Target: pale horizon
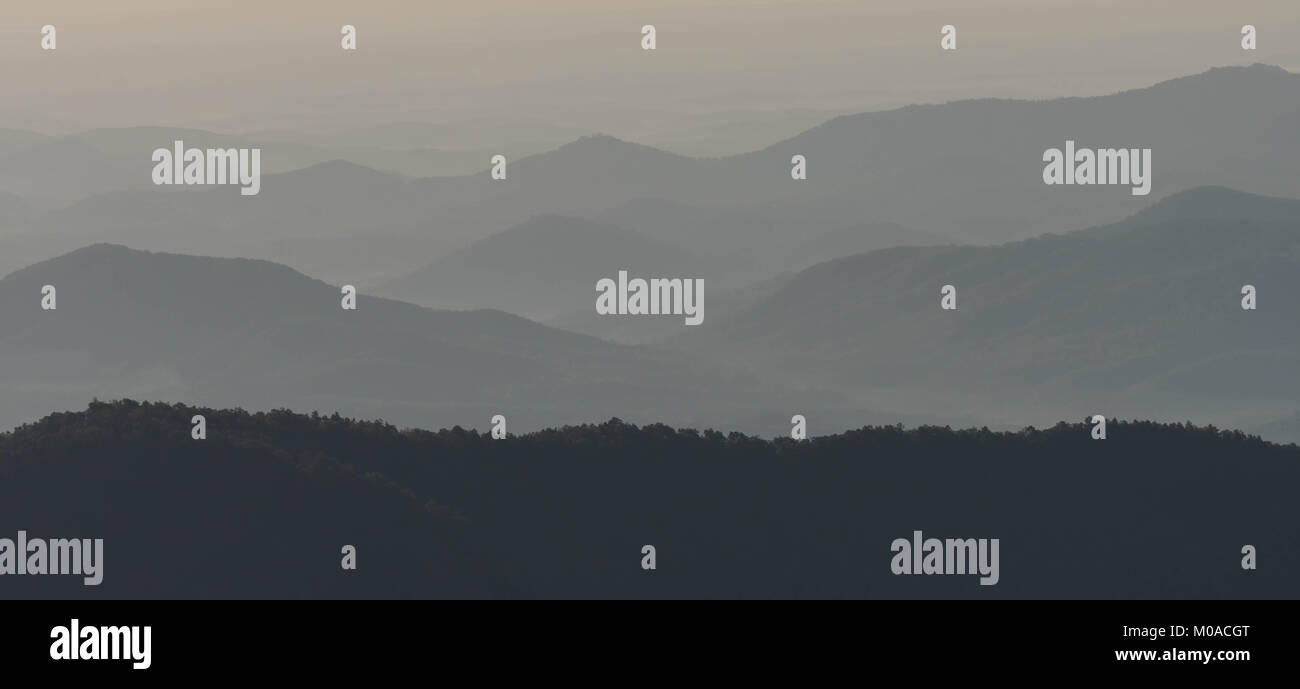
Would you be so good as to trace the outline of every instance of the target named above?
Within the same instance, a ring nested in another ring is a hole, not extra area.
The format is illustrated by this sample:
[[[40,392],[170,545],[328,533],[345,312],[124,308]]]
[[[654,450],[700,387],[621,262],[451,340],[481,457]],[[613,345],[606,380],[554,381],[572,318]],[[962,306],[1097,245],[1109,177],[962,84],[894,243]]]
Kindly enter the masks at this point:
[[[1225,66],[1266,63],[1295,72],[1300,65],[1300,19],[1289,1],[1263,0],[1223,6],[1216,2],[1080,3],[1009,0],[974,7],[952,2],[759,2],[732,0],[609,3],[586,0],[561,0],[540,8],[522,0],[406,7],[401,3],[286,3],[269,9],[258,3],[233,2],[222,8],[179,7],[154,0],[138,0],[107,7],[84,1],[41,3],[20,0],[0,20],[0,55],[11,77],[0,111],[0,126],[56,134],[119,126],[178,126],[241,134],[280,130],[321,133],[401,123],[528,123],[575,132],[599,132],[649,145],[694,137],[710,126],[748,122],[791,134],[837,114],[976,98],[1036,99],[1104,95]],[[939,51],[939,28],[948,23],[958,28],[958,50]],[[654,52],[639,50],[640,26],[655,24],[660,47]],[[1259,49],[1241,51],[1238,31],[1247,22],[1258,29]],[[344,23],[357,26],[358,50],[340,51],[339,30]],[[40,27],[57,26],[58,49],[40,50]]]

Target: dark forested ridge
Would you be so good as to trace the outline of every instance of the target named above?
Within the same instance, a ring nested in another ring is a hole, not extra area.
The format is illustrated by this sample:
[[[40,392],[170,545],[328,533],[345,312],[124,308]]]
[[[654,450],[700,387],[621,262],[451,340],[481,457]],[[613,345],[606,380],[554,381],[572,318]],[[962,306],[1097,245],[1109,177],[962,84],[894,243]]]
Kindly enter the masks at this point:
[[[451,596],[489,596],[502,590],[484,577],[493,571],[482,563],[453,510],[423,501],[367,467],[345,464],[341,455],[319,452],[283,432],[284,415],[250,416],[244,413],[207,412],[210,424],[238,419],[241,430],[205,441],[192,441],[189,421],[195,411],[186,407],[125,402],[93,403],[85,413],[58,413],[0,436],[0,538],[15,539],[20,529],[30,538],[104,538],[104,583],[85,587],[80,576],[0,576],[0,597],[225,598],[417,597],[434,592]],[[369,543],[371,566],[344,574],[339,567],[342,544]]]
[[[977,429],[874,427],[799,442],[619,422],[569,427],[501,439],[458,428],[433,432],[285,411],[259,413],[120,401],[51,416],[0,435],[0,537],[105,538],[104,583],[92,588],[76,577],[0,576],[0,597],[813,597],[836,598],[1092,597],[1294,598],[1300,590],[1300,544],[1294,488],[1300,475],[1300,447],[1275,445],[1241,433],[1194,426],[1110,421],[1107,440],[1092,440],[1083,422],[1009,433]],[[890,543],[919,529],[934,538],[999,538],[1000,582],[981,587],[976,576],[892,575]],[[342,571],[340,549],[346,543],[358,547],[358,569]],[[208,439],[191,440],[192,415],[206,415]],[[1258,570],[1241,569],[1241,548],[1258,548]],[[657,548],[657,570],[641,570],[641,547]]]

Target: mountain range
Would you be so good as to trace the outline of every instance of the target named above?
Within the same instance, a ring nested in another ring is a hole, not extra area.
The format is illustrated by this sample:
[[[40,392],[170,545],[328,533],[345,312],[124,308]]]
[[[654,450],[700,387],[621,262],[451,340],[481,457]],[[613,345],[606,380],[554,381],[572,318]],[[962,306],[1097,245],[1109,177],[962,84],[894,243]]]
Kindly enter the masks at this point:
[[[0,254],[3,380],[19,393],[0,403],[10,424],[83,403],[88,395],[332,411],[415,424],[435,415],[475,428],[507,406],[525,429],[605,415],[784,434],[792,414],[818,414],[818,433],[853,427],[865,419],[1023,425],[1097,413],[1273,430],[1295,413],[1297,223],[1296,192],[1300,78],[1277,67],[1224,68],[1110,96],[1039,101],[965,101],[840,117],[758,152],[701,160],[597,135],[509,162],[507,175],[412,178],[337,159],[266,175],[258,196],[243,197],[234,188],[138,187],[123,163],[163,134],[199,145],[230,145],[233,140],[195,130],[125,129],[54,138],[0,130],[0,196]],[[1127,188],[1047,187],[1041,181],[1042,151],[1068,140],[1087,146],[1145,146],[1154,150],[1154,194],[1134,197]],[[594,283],[622,271],[705,281],[705,322],[688,328],[675,318],[597,316]],[[361,288],[359,311],[339,309],[339,285]],[[40,287],[58,285],[60,309],[39,311]],[[808,180],[790,179],[790,157],[808,156]],[[60,206],[41,188],[59,182],[76,201]],[[957,310],[939,309],[940,287],[957,287]],[[1240,309],[1244,285],[1257,287],[1259,309]]]
[[[145,149],[166,145],[181,133],[199,143],[222,135],[166,130],[113,130],[22,145],[20,136],[0,148],[0,188],[26,199],[35,212],[0,240],[0,273],[77,249],[66,236],[129,244],[133,226],[165,223],[175,225],[165,250],[277,260],[329,281],[377,286],[542,214],[554,214],[609,222],[701,255],[727,255],[746,283],[764,280],[795,267],[770,258],[802,241],[846,228],[875,225],[881,231],[872,248],[899,241],[915,245],[918,235],[966,244],[999,243],[1119,221],[1162,197],[1197,186],[1218,185],[1274,196],[1292,196],[1300,169],[1296,140],[1300,130],[1300,77],[1281,68],[1259,65],[1222,68],[1113,95],[1038,101],[972,100],[842,116],[758,151],[721,158],[690,158],[604,136],[589,136],[538,155],[511,155],[506,180],[491,180],[485,158],[472,176],[414,178],[390,176],[351,164],[322,162],[334,148],[315,156],[268,155],[268,176],[258,197],[240,197],[229,189],[161,190],[145,186],[151,166]],[[1041,180],[1043,152],[1069,140],[1085,147],[1137,147],[1153,149],[1153,196],[1134,197],[1127,187],[1046,187]],[[796,154],[808,158],[808,179],[791,180],[791,159]],[[917,230],[899,238],[894,225]],[[274,175],[272,171],[314,163]]]
[[[532,429],[608,414],[784,434],[792,414],[816,415],[815,432],[834,432],[864,421],[985,423],[1004,428],[1093,415],[1185,419],[1269,433],[1294,414],[1300,314],[1290,296],[1300,290],[1300,200],[1265,197],[1209,186],[1171,196],[1119,223],[995,246],[934,245],[888,248],[836,259],[742,288],[707,292],[703,325],[685,327],[679,317],[596,316],[594,286],[602,254],[635,259],[615,267],[678,274],[698,269],[697,258],[638,233],[595,222],[545,215],[395,282],[389,295],[432,303],[432,309],[361,293],[357,311],[342,310],[339,289],[272,262],[142,252],[100,243],[18,271],[0,281],[0,376],[15,393],[1,404],[11,425],[98,395],[347,413],[415,425],[436,418],[478,428],[499,412]],[[40,310],[42,286],[58,287],[58,310]],[[944,285],[956,287],[956,310],[940,307]],[[503,312],[506,307],[523,310],[563,331]],[[1254,287],[1257,309],[1242,309],[1244,287]]]
[[[185,399],[251,408],[335,411],[408,425],[487,427],[492,416],[502,413],[520,430],[614,414],[631,419],[665,419],[742,428],[784,428],[790,406],[823,410],[847,424],[862,412],[846,410],[836,395],[767,385],[749,375],[673,353],[616,344],[551,328],[497,310],[438,311],[362,294],[355,310],[343,310],[340,288],[307,277],[284,266],[258,260],[210,258],[138,251],[100,243],[12,273],[0,282],[0,377],[7,392],[0,404],[5,427],[36,419],[52,409],[76,408],[84,399],[129,396],[166,401]],[[42,289],[56,287],[56,310],[42,310]]]
[[[1092,440],[1088,425],[1075,423],[1017,432],[874,426],[800,442],[612,420],[497,439],[457,427],[431,432],[339,417],[120,401],[54,414],[0,435],[0,523],[17,525],[33,537],[103,537],[103,584],[83,587],[80,577],[5,577],[4,598],[622,598],[1011,599],[1287,598],[1296,596],[1300,557],[1292,495],[1300,465],[1300,448],[1276,446],[1243,434],[1184,424],[1113,422],[1106,441]],[[997,541],[996,584],[981,585],[973,563],[944,577],[894,575],[892,543],[921,531],[926,538]],[[191,439],[193,416],[206,418],[207,438]],[[1258,569],[1240,566],[1246,544],[1258,552]],[[344,544],[355,547],[356,570],[342,569]],[[655,550],[654,570],[642,568],[648,545]]]
[[[665,343],[682,351],[710,354],[767,373],[770,380],[835,388],[868,407],[888,402],[888,408],[1038,423],[1046,417],[1081,418],[1093,414],[1200,420],[1247,427],[1292,410],[1300,377],[1300,308],[1292,296],[1300,292],[1300,200],[1269,198],[1213,187],[1181,192],[1117,224],[993,246],[903,247],[836,259],[805,270],[744,311],[674,335]],[[956,288],[956,310],[941,308],[942,287]],[[1257,309],[1242,309],[1245,286],[1256,289]]]
[[[422,268],[376,287],[375,294],[438,308],[497,308],[540,321],[595,304],[595,285],[600,278],[615,277],[621,269],[634,276],[692,277],[711,273],[703,261],[675,246],[611,224],[546,214],[443,257]],[[612,257],[623,257],[620,263],[610,264]]]

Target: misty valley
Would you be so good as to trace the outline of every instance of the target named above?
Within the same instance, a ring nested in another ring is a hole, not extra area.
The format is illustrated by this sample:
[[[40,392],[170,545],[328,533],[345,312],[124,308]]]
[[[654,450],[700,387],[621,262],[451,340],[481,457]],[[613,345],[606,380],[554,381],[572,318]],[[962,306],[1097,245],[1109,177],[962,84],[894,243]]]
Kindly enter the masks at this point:
[[[0,537],[0,598],[241,600],[466,598],[1163,599],[1295,597],[1300,549],[1293,496],[1300,449],[1300,197],[1300,74],[1263,62],[1171,69],[1152,42],[1143,75],[1099,61],[1071,82],[1018,94],[1036,76],[990,64],[990,38],[956,20],[926,30],[927,61],[895,41],[896,58],[843,62],[844,50],[876,51],[850,19],[875,5],[841,6],[806,59],[757,54],[668,20],[734,4],[653,9],[602,44],[558,4],[543,19],[507,2],[489,19],[468,9],[451,24],[467,35],[516,13],[549,30],[520,42],[497,37],[471,73],[443,74],[453,55],[384,66],[394,55],[473,44],[409,40],[448,18],[422,6],[390,36],[362,15],[303,52],[207,60],[220,25],[131,80],[94,86],[102,101],[51,117],[31,90],[79,103],[73,77],[116,54],[73,23],[24,47],[45,61],[14,60],[12,107],[0,107]],[[59,615],[64,643],[48,662],[101,661],[98,645],[133,625]],[[558,50],[579,50],[554,74],[517,79],[496,70],[537,70]],[[141,98],[158,120],[125,127]],[[746,21],[785,15],[779,1],[754,10]],[[96,640],[84,658],[67,641],[84,631]],[[160,635],[158,668],[177,642]],[[1238,25],[1218,37],[1238,51]]]

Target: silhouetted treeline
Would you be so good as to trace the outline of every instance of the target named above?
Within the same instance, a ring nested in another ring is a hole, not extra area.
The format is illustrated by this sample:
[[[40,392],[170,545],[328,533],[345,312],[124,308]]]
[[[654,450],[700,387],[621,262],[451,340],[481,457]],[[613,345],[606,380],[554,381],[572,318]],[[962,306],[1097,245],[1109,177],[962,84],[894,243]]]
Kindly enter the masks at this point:
[[[1294,488],[1300,475],[1300,447],[1273,445],[1242,433],[1183,424],[1109,421],[1106,440],[1093,440],[1084,422],[1008,433],[977,429],[875,427],[799,442],[611,421],[502,439],[458,428],[431,433],[333,416],[213,410],[126,401],[93,404],[84,412],[55,414],[0,436],[0,539],[24,529],[33,537],[106,538],[104,585],[86,588],[74,577],[0,577],[0,596],[301,597],[1246,597],[1293,598],[1300,590],[1300,549]],[[981,587],[975,576],[894,576],[890,543],[917,530],[933,538],[999,538],[1000,583]],[[358,547],[358,570],[339,568],[344,543]],[[208,439],[192,440],[192,415],[206,415]],[[1257,548],[1258,570],[1241,569],[1243,545]],[[657,569],[642,571],[642,545],[656,546]]]

